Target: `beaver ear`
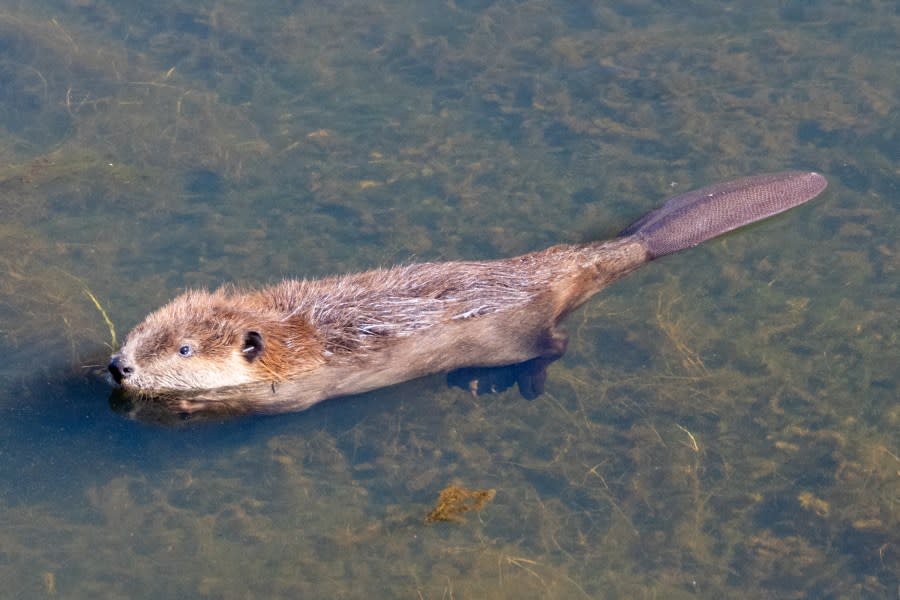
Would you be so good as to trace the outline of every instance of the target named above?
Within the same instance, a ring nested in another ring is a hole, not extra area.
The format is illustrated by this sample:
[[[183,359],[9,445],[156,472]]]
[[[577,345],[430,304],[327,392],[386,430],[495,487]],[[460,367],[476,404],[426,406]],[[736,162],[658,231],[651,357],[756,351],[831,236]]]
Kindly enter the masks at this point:
[[[243,356],[248,362],[252,362],[261,356],[264,349],[264,343],[262,335],[255,331],[248,331],[245,334],[241,351]]]

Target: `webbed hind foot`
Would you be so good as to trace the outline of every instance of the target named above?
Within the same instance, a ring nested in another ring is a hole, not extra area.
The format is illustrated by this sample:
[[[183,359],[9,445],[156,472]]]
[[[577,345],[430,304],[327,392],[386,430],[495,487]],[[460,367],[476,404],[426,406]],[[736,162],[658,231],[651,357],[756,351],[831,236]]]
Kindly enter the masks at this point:
[[[518,363],[496,367],[466,367],[449,372],[447,376],[448,387],[457,387],[470,392],[477,396],[493,393],[500,393],[517,384],[521,395],[526,399],[533,400],[543,393],[547,376],[546,367],[560,357],[539,357]]]

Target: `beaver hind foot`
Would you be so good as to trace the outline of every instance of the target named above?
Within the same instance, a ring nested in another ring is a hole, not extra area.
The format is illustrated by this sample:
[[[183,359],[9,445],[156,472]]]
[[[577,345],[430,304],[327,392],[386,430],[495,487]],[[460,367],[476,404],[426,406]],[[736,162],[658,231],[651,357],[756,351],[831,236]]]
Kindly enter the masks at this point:
[[[457,387],[478,396],[503,392],[517,384],[521,396],[528,400],[533,400],[543,394],[547,377],[547,367],[558,358],[540,357],[514,364],[497,367],[470,367],[454,370],[447,374],[447,383],[449,387]]]

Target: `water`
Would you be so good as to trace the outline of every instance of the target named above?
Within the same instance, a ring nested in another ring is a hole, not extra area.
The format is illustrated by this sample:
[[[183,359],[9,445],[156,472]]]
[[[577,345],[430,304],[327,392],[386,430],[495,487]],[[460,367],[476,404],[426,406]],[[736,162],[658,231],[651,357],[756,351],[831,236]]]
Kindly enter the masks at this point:
[[[0,334],[5,352],[0,374],[0,568],[4,597],[547,597],[897,597],[900,582],[898,340],[897,106],[900,16],[894,2],[671,3],[659,2],[331,2],[122,3],[45,1],[0,4]],[[651,265],[611,288],[571,318],[569,354],[551,368],[547,394],[530,403],[510,394],[474,399],[433,377],[322,405],[302,414],[175,426],[133,421],[117,410],[100,373],[113,345],[144,315],[187,287],[264,283],[420,260],[501,257],[567,242],[610,236],[670,195],[720,180],[786,168],[819,169],[831,182],[824,196],[801,209]],[[425,523],[441,489],[450,484],[497,491],[492,502],[460,523]]]

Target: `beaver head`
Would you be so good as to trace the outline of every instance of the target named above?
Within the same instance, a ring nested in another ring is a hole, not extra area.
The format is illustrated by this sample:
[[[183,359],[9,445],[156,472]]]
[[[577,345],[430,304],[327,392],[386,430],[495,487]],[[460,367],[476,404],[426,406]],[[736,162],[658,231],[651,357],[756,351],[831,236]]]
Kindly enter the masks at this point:
[[[312,327],[304,317],[281,314],[273,310],[257,295],[219,290],[215,292],[197,291],[187,292],[151,314],[130,332],[121,350],[112,356],[108,368],[114,380],[126,390],[150,394],[161,392],[207,390],[224,387],[278,380],[315,367],[321,363],[322,352]]]

